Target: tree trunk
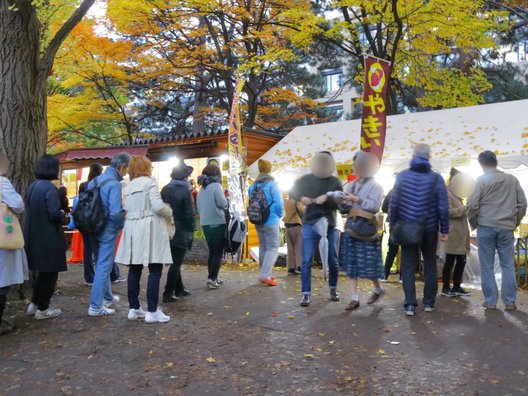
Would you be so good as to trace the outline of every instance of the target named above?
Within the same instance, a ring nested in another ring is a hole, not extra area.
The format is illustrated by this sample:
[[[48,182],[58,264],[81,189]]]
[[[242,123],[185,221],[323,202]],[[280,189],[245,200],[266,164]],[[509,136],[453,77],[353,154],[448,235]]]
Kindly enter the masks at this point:
[[[389,83],[388,87],[387,88],[387,115],[394,115],[398,114],[398,96],[392,83]]]
[[[205,88],[208,82],[204,80],[208,77],[206,77],[204,71],[199,71],[195,77],[196,81],[196,88],[194,100],[193,119],[192,130],[193,136],[197,136],[202,134],[205,130],[205,115],[207,111],[207,96]]]
[[[255,81],[257,76],[251,75],[246,83],[243,89],[247,96],[247,111],[246,118],[244,121],[243,126],[247,128],[252,128],[255,124],[258,108],[258,95],[254,92],[256,92],[257,83]]]
[[[55,56],[62,43],[74,27],[80,22],[95,0],[83,0],[79,6],[57,31],[47,47],[41,51],[40,44],[40,23],[37,17],[35,3],[29,0],[0,0],[0,148],[4,148],[11,163],[8,175],[19,193],[23,194],[33,179],[34,165],[39,156],[45,153],[48,132],[47,125],[47,79],[52,67]]]
[[[17,191],[24,194],[26,189],[33,179],[33,169],[36,159],[45,152],[47,136],[46,103],[46,87],[47,75],[39,69],[39,31],[40,25],[33,6],[20,7],[18,11],[9,10],[9,1],[0,1],[0,146],[4,148],[11,162],[9,170],[9,177],[13,182]]]

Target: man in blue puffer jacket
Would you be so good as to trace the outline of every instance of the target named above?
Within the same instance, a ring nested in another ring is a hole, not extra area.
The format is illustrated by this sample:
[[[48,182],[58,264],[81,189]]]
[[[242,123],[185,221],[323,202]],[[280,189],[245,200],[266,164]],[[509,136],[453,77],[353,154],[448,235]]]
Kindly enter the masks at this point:
[[[284,214],[284,205],[282,195],[278,185],[270,174],[271,172],[271,162],[264,160],[259,160],[258,164],[259,174],[253,185],[249,189],[250,197],[255,187],[255,186],[262,187],[270,211],[268,219],[261,225],[256,225],[259,242],[259,262],[261,269],[259,280],[262,284],[266,284],[270,286],[276,286],[277,284],[272,274],[273,268],[278,257],[278,251],[280,244],[280,221]]]
[[[415,273],[419,260],[420,249],[424,260],[424,276],[425,280],[423,304],[425,312],[433,312],[437,290],[437,280],[436,253],[438,241],[438,235],[440,231],[440,240],[446,241],[449,230],[448,203],[447,191],[444,180],[441,176],[432,170],[429,162],[430,154],[430,146],[423,144],[418,144],[415,148],[409,169],[400,173],[396,180],[390,203],[389,218],[390,224],[394,225],[398,220],[407,221],[415,220],[425,215],[426,219],[425,233],[421,245],[402,246],[402,262],[401,266],[403,287],[405,295],[404,307],[406,315],[413,316],[417,305],[415,282]],[[433,191],[436,183],[436,192],[433,197]]]

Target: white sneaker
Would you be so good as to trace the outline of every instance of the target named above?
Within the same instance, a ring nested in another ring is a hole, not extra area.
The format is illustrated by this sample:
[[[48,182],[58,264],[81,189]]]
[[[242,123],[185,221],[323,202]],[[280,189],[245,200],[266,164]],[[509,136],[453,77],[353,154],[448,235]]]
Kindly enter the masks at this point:
[[[127,278],[123,276],[119,276],[117,279],[112,282],[114,284],[119,283],[123,283],[127,281]]]
[[[220,288],[220,284],[217,282],[210,279],[208,279],[207,282],[207,288],[210,289],[216,289]]]
[[[111,308],[116,305],[120,302],[120,298],[118,295],[114,295],[112,301],[104,300],[103,305],[107,308]]]
[[[115,309],[108,308],[103,306],[101,309],[94,309],[91,307],[89,308],[88,313],[89,316],[106,316],[111,315],[115,313]]]
[[[62,314],[62,310],[61,309],[49,307],[49,308],[43,311],[37,309],[35,315],[35,319],[40,320],[56,317]]]
[[[28,306],[27,311],[27,316],[34,316],[36,313],[38,309],[38,306],[35,304],[31,302]]]
[[[170,317],[166,315],[158,308],[156,312],[147,312],[145,318],[145,322],[148,323],[164,323],[170,321]]]
[[[134,320],[141,319],[145,318],[145,317],[147,313],[140,307],[139,309],[129,309],[128,318],[128,320]]]

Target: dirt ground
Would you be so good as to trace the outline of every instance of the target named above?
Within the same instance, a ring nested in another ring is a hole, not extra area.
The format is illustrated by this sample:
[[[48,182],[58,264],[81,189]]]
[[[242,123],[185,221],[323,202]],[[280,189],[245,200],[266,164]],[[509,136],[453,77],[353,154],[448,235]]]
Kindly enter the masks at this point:
[[[114,285],[114,291],[122,297],[116,315],[103,318],[87,317],[89,290],[82,282],[82,267],[70,265],[70,270],[59,278],[59,294],[53,297],[53,305],[63,309],[63,316],[41,322],[25,316],[25,302],[10,301],[5,315],[18,327],[16,332],[0,337],[0,395],[276,395],[350,394],[359,395],[408,395],[451,394],[474,395],[523,395],[528,393],[528,294],[520,291],[517,311],[486,311],[481,307],[482,297],[480,291],[467,298],[438,298],[435,313],[426,313],[419,307],[417,317],[410,318],[403,316],[401,284],[393,283],[386,284],[387,294],[380,302],[351,313],[343,311],[347,302],[345,278],[340,276],[342,302],[330,302],[320,269],[314,271],[312,306],[306,309],[299,306],[300,277],[286,275],[285,269],[277,269],[278,287],[258,286],[256,267],[228,267],[221,271],[226,284],[219,290],[205,290],[206,269],[202,266],[185,266],[183,280],[193,295],[173,304],[165,304],[163,310],[173,318],[168,324],[150,324],[127,321],[126,283]],[[369,283],[361,282],[362,301],[366,301],[369,290]]]

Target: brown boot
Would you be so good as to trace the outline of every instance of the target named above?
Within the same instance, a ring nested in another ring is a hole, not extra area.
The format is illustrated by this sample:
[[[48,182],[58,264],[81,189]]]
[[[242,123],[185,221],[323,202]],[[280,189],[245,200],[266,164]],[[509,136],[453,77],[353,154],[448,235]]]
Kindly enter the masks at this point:
[[[351,311],[358,309],[360,305],[360,302],[358,301],[352,300],[347,306],[344,310]]]

